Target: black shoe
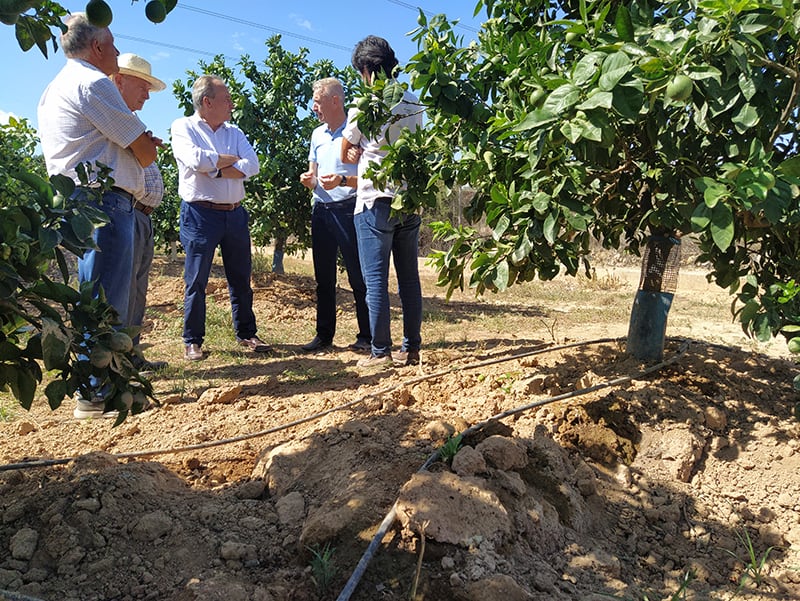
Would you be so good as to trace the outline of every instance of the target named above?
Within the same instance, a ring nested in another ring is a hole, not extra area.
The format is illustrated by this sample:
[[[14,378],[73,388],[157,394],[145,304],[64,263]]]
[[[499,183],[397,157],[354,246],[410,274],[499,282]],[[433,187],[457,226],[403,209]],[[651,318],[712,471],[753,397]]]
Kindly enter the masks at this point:
[[[302,351],[307,352],[313,352],[325,350],[332,346],[332,341],[328,341],[322,340],[319,336],[315,336],[312,341],[300,347]]]
[[[348,346],[348,350],[356,353],[360,353],[364,354],[371,353],[371,343],[359,338],[358,340]]]
[[[133,361],[133,366],[140,372],[152,372],[159,371],[168,367],[168,362],[164,361],[150,361],[146,359],[135,357]]]

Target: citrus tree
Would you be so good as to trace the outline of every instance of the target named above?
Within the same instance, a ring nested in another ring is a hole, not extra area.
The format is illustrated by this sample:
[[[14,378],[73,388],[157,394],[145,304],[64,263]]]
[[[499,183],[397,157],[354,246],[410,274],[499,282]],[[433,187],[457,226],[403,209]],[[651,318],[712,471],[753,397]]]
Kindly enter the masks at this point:
[[[48,54],[48,43],[55,52],[57,48],[58,37],[65,26],[61,20],[68,12],[60,3],[50,0],[0,0],[0,23],[14,27],[15,36],[21,49],[27,51],[36,46],[46,58]],[[85,10],[88,19],[96,26],[103,27],[110,25],[113,19],[113,12],[109,4],[104,0],[88,0]],[[148,0],[144,3],[144,13],[146,18],[153,23],[162,23],[177,4],[177,0]]]
[[[84,398],[91,398],[97,383],[108,388],[107,407],[121,410],[119,421],[124,419],[129,409],[141,410],[152,390],[150,383],[139,375],[131,361],[134,350],[129,332],[119,330],[118,314],[105,300],[104,295],[94,298],[91,282],[76,289],[71,283],[70,255],[77,256],[93,246],[92,235],[94,228],[106,223],[105,215],[97,209],[64,201],[74,192],[75,184],[70,178],[58,175],[46,180],[43,158],[35,156],[36,134],[26,121],[12,118],[7,125],[0,125],[0,390],[10,390],[24,408],[30,408],[46,372],[49,380],[44,392],[50,406],[55,409],[63,400],[77,392]],[[96,174],[102,186],[109,186],[114,182],[102,171]],[[94,167],[86,165],[79,171],[86,184]]]
[[[449,291],[469,285],[479,292],[498,291],[519,282],[587,269],[590,240],[636,253],[652,235],[698,237],[702,260],[711,264],[710,279],[737,296],[735,308],[745,330],[764,340],[780,331],[790,334],[800,319],[796,282],[800,246],[799,163],[797,156],[798,40],[800,9],[790,2],[744,0],[547,2],[480,0],[475,10],[487,14],[476,43],[465,45],[444,17],[419,17],[420,26],[413,35],[420,49],[405,68],[428,114],[425,133],[399,142],[411,145],[411,153],[395,143],[377,176],[410,182],[404,209],[427,202],[437,186],[469,185],[476,193],[465,214],[473,224],[484,218],[489,234],[473,226],[436,225],[436,236],[449,241],[449,249],[434,255],[441,282]]]
[[[130,411],[139,412],[153,394],[151,383],[133,367],[133,356],[140,351],[132,346],[134,331],[121,329],[118,315],[101,294],[95,299],[91,283],[76,288],[71,273],[75,258],[94,246],[92,232],[107,221],[103,213],[83,203],[66,202],[77,186],[71,179],[60,176],[46,177],[43,160],[35,155],[36,133],[26,122],[12,119],[0,128],[0,390],[10,390],[23,407],[30,408],[46,375],[48,382],[43,392],[53,410],[76,393],[88,400],[99,386],[106,390],[106,408],[120,410],[117,423],[121,423]],[[11,26],[20,48],[25,52],[36,46],[47,58],[49,46],[55,51],[67,12],[61,4],[48,0],[0,0],[0,23]],[[114,182],[106,166],[85,164],[79,167],[80,184],[91,194],[100,193]],[[102,0],[89,0],[86,13],[97,26],[109,25],[112,15],[109,5]],[[151,0],[145,6],[145,16],[152,21],[162,20],[177,2],[171,0]]]

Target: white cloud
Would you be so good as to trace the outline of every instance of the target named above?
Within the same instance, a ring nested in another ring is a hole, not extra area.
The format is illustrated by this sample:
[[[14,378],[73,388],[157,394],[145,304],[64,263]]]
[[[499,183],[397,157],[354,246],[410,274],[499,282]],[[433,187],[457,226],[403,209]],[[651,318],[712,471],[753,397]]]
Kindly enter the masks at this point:
[[[9,121],[9,117],[14,117],[18,119],[20,118],[16,115],[16,114],[5,111],[4,112],[1,108],[0,111],[0,124],[7,124]]]
[[[306,18],[301,15],[295,14],[290,14],[289,18],[293,20],[298,27],[305,29],[309,31],[313,31],[314,29],[311,22]]]

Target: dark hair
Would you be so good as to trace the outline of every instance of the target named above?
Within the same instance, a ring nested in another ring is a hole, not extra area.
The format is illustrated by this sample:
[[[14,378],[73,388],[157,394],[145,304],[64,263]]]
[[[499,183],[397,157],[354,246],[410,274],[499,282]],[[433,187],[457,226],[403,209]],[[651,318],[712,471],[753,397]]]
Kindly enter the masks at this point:
[[[392,77],[394,71],[398,64],[398,61],[392,48],[386,40],[378,36],[370,35],[365,38],[356,44],[351,59],[351,65],[362,75],[365,69],[372,75],[383,73],[388,78]]]

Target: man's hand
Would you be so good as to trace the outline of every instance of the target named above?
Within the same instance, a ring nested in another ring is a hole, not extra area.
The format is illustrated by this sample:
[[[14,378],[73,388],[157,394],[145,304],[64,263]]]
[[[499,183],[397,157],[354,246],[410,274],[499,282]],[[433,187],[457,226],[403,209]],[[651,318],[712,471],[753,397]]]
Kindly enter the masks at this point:
[[[304,186],[308,188],[313,190],[316,185],[314,171],[308,170],[300,175],[300,183]]]
[[[351,146],[345,150],[345,154],[346,162],[352,164],[356,164],[359,160],[362,153],[362,149],[357,146]]]
[[[327,174],[319,176],[319,182],[322,188],[326,190],[330,190],[340,185],[342,175],[333,173],[335,174]]]
[[[152,131],[149,130],[145,132],[157,148],[158,147],[162,148],[164,147],[163,140],[160,138],[154,135]]]

